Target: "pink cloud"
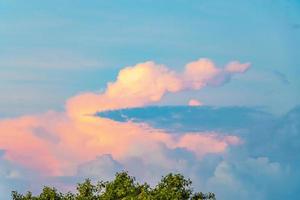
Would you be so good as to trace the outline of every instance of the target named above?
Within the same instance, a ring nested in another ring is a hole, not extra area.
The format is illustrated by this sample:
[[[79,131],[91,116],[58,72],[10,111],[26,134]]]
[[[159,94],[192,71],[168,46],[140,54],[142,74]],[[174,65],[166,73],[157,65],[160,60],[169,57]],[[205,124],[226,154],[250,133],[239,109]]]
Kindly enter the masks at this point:
[[[250,63],[240,63],[237,61],[233,61],[231,62],[227,65],[225,69],[227,72],[234,73],[243,73],[247,71],[250,67]]]
[[[190,99],[188,103],[189,106],[200,106],[204,104],[198,100],[194,99]]]
[[[120,71],[116,81],[108,84],[106,90],[102,93],[83,93],[69,99],[66,103],[66,112],[59,113],[51,111],[41,115],[29,116],[0,121],[0,149],[5,149],[5,158],[26,167],[37,170],[44,175],[56,176],[61,175],[73,175],[80,164],[93,160],[98,156],[109,154],[120,163],[130,157],[137,157],[149,163],[154,162],[165,166],[172,165],[167,157],[161,152],[161,145],[170,150],[182,148],[195,154],[199,159],[209,153],[223,153],[229,145],[239,145],[239,138],[232,136],[219,137],[217,133],[189,133],[178,135],[171,134],[162,130],[158,130],[146,124],[127,122],[119,122],[94,116],[95,112],[117,109],[142,106],[158,101],[168,92],[177,92],[187,89],[199,89],[218,76],[223,69],[216,68],[212,62],[206,59],[190,63],[182,74],[173,71],[164,66],[149,62],[141,63],[131,67],[126,67]]]
[[[207,59],[199,59],[199,60],[188,63],[185,68],[184,74],[184,78],[188,88],[195,89],[200,89],[208,84],[209,84],[209,82],[213,80],[221,73],[222,69],[216,67],[214,63],[211,60]]]
[[[115,82],[108,83],[106,91],[103,93],[98,94],[92,93],[85,93],[72,98],[68,100],[66,105],[67,111],[73,117],[93,114],[98,111],[110,110],[124,108],[142,106],[149,103],[159,101],[166,92],[177,92],[183,89],[183,83],[176,73],[162,65],[159,65],[153,62],[144,62],[131,67],[126,67],[120,71]]]
[[[151,61],[140,63],[136,65],[123,68],[119,73],[115,82],[108,83],[106,90],[102,93],[84,93],[69,99],[66,104],[66,109],[68,114],[73,117],[82,117],[95,114],[95,112],[118,109],[143,106],[160,100],[167,93],[172,93],[179,92],[183,90],[198,90],[207,85],[221,85],[225,83],[228,76],[231,76],[237,73],[243,73],[237,70],[229,71],[225,69],[216,67],[216,66],[210,59],[201,59],[188,63],[185,67],[183,73],[178,73],[169,69],[163,65],[157,64]],[[249,68],[249,63],[239,65],[247,65]]]
[[[179,143],[178,142],[178,147],[182,147],[187,149],[195,153],[200,158],[207,154],[212,153],[220,153],[224,152],[229,145],[237,145],[241,142],[239,138],[235,136],[230,136],[220,137],[218,134],[214,133],[206,133],[198,134],[192,133],[194,134],[186,134],[181,137]]]

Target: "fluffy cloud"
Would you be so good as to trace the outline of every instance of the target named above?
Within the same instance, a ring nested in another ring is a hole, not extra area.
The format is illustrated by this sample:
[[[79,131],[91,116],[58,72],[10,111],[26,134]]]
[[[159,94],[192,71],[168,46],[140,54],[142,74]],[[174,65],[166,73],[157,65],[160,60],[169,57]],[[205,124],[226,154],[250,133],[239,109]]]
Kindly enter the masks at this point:
[[[171,135],[166,132],[160,130],[154,129],[146,124],[137,124],[130,122],[118,122],[108,119],[92,117],[87,120],[79,121],[70,119],[62,114],[52,112],[42,116],[21,118],[12,120],[4,121],[0,122],[0,130],[2,139],[0,143],[1,147],[6,150],[5,157],[8,160],[39,171],[44,174],[51,175],[72,175],[76,170],[76,165],[95,159],[98,155],[111,154],[116,160],[122,160],[128,157],[140,157],[149,161],[150,157],[146,155],[156,152],[151,161],[164,164],[165,157],[159,158],[159,150],[161,143],[169,149],[184,148],[194,153],[200,157],[208,153],[220,153],[224,152],[228,145],[234,145],[238,144],[238,138],[234,136],[221,137],[216,134],[210,133],[199,133],[179,135]],[[188,142],[192,140],[195,144],[190,146]],[[197,144],[202,146],[198,148]]]
[[[117,157],[112,149],[106,154],[97,155],[92,153],[97,147],[92,150],[88,147],[92,141],[101,140],[101,136],[97,137],[92,134],[91,122],[85,121],[84,124],[91,129],[82,134],[90,136],[89,140],[70,129],[73,135],[80,136],[78,140],[70,137],[61,143],[66,146],[75,143],[73,151],[74,155],[63,156],[62,152],[72,151],[68,147],[57,149],[57,157],[72,160],[71,166],[77,166],[72,173],[72,177],[99,177],[107,179],[113,176],[114,172],[120,169],[126,169],[140,181],[148,181],[153,184],[159,180],[162,175],[170,171],[179,172],[192,179],[196,188],[205,191],[215,191],[219,199],[280,199],[284,198],[297,199],[298,190],[300,182],[298,169],[299,163],[299,156],[294,153],[299,151],[300,147],[298,139],[300,131],[299,121],[300,111],[297,107],[285,115],[278,117],[253,108],[233,107],[221,108],[205,107],[187,107],[153,107],[128,109],[103,113],[107,118],[102,117],[96,124],[102,120],[108,120],[110,126],[124,125],[118,134],[128,132],[124,124],[131,123],[156,132],[142,132],[148,135],[154,134],[153,138],[149,137],[144,141],[140,138],[134,141],[138,143],[128,143],[129,148],[125,151],[124,156]],[[2,178],[2,189],[8,191],[18,187],[23,191],[25,186],[21,184],[16,187],[16,181],[27,180],[26,176],[21,179],[15,178],[8,179],[8,174],[18,174],[24,177],[24,169],[15,168],[0,161],[1,170],[6,178]],[[67,186],[71,189],[70,184],[80,180],[77,178],[71,180],[68,176],[50,181],[46,178],[38,180],[46,184],[55,185],[62,188]],[[36,135],[55,144],[59,140],[55,137],[49,136],[53,131],[47,130],[43,126],[36,130]],[[83,155],[91,158],[77,161],[69,158],[82,151]],[[225,146],[234,143],[237,137],[231,138],[228,133],[238,136],[238,141],[243,144],[229,147]],[[46,120],[50,124],[56,124],[56,120],[62,122],[64,118],[57,118],[53,117],[54,121]],[[116,120],[118,115],[122,115],[127,120]],[[123,138],[116,139],[115,146],[119,145]],[[99,125],[97,135],[104,134],[99,130],[103,126]],[[192,130],[206,130],[205,131],[188,133]],[[160,138],[162,142],[154,142],[154,138]],[[138,136],[124,134],[128,137],[134,138]],[[182,127],[174,131],[180,122]],[[202,152],[205,154],[200,156],[194,152]],[[146,125],[137,121],[147,121]],[[188,143],[188,148],[184,147],[184,143]],[[214,148],[214,144],[218,144],[218,148]],[[162,128],[171,132],[161,131]],[[155,114],[156,118],[150,115]],[[109,118],[114,118],[110,122]],[[40,115],[39,119],[43,120]]]
[[[47,177],[93,175],[97,167],[101,168],[100,172],[109,174],[121,168],[136,170],[136,176],[142,176],[143,172],[148,170],[156,175],[173,170],[183,171],[189,167],[186,159],[186,155],[192,155],[197,160],[202,160],[208,155],[223,155],[230,146],[240,145],[241,141],[237,136],[220,134],[216,131],[197,131],[178,134],[151,127],[146,123],[138,123],[130,121],[117,121],[108,118],[96,116],[96,112],[101,112],[125,108],[129,108],[147,105],[158,101],[167,93],[179,92],[183,90],[198,90],[205,86],[216,86],[226,83],[233,74],[242,72],[240,71],[227,72],[226,69],[218,68],[209,59],[201,59],[194,62],[188,63],[182,73],[178,73],[162,65],[151,62],[141,63],[130,67],[126,67],[120,71],[115,82],[108,83],[106,90],[102,93],[83,93],[69,99],[66,103],[66,112],[60,112],[50,111],[41,115],[23,116],[19,118],[0,120],[0,149],[6,150],[2,158],[16,165],[21,165],[27,170],[36,170],[41,177]],[[179,161],[176,156],[169,156],[179,151],[185,152]],[[147,177],[157,177],[149,173]],[[131,164],[137,162],[137,167]],[[111,171],[106,170],[111,167]]]
[[[276,116],[262,111],[256,108],[232,107],[219,108],[203,106],[199,107],[182,106],[180,107],[153,107],[129,109],[99,113],[101,115],[121,121],[132,120],[137,122],[144,121],[156,128],[162,128],[173,132],[177,131],[178,134],[193,130],[197,130],[218,131],[218,135],[227,135],[227,132],[238,136],[243,145],[234,146],[226,149],[226,154],[208,154],[203,158],[199,160],[190,158],[187,153],[185,157],[179,157],[183,154],[177,152],[176,157],[184,163],[179,171],[192,178],[197,188],[206,191],[215,191],[219,199],[297,199],[300,182],[299,166],[300,160],[296,152],[300,151],[300,144],[298,138],[300,135],[300,107],[295,108],[282,116]],[[194,139],[189,142],[189,147],[193,146]],[[154,114],[160,116],[155,118]],[[142,113],[148,113],[144,116]],[[118,115],[122,115],[121,119]]]
[[[271,162],[268,158],[264,157],[260,157],[256,158],[247,158],[243,160],[231,160],[221,161],[216,167],[213,175],[207,180],[206,187],[211,188],[215,188],[215,192],[225,199],[261,199],[259,200],[268,199],[275,199],[283,194],[274,191],[272,195],[272,190],[282,188],[282,183],[279,182],[284,180],[284,176],[288,175],[287,171],[277,162]]]
[[[123,165],[115,160],[114,160],[110,154],[106,154],[99,156],[94,160],[84,163],[78,167],[77,174],[77,176],[81,176],[87,178],[99,179],[104,180],[110,180],[114,177],[115,173],[119,172],[124,169]]]
[[[168,92],[172,93],[184,90],[198,90],[205,86],[216,86],[224,84],[229,80],[231,76],[237,73],[242,73],[246,70],[229,70],[216,67],[212,61],[208,59],[200,59],[198,60],[187,64],[184,69],[183,73],[177,73],[169,69],[165,66],[150,62],[140,63],[134,66],[124,68],[119,73],[116,81],[112,83],[109,83],[105,92],[100,94],[92,93],[85,93],[72,98],[67,101],[66,108],[71,117],[80,117],[88,115],[92,115],[96,112],[126,108],[143,106],[153,102],[157,102]],[[247,63],[243,65],[238,62],[234,62],[234,69],[238,68],[247,69],[251,66]],[[233,64],[228,64],[232,66]]]

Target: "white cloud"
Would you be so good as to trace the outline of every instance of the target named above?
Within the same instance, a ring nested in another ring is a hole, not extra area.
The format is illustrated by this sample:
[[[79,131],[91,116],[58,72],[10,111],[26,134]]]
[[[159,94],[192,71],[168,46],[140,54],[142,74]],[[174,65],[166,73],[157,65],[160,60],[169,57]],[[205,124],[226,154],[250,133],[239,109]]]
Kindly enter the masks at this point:
[[[88,178],[98,179],[105,180],[111,180],[114,176],[116,172],[119,172],[125,168],[117,161],[113,159],[111,155],[107,154],[98,157],[94,160],[84,163],[78,167],[77,177],[78,176]]]

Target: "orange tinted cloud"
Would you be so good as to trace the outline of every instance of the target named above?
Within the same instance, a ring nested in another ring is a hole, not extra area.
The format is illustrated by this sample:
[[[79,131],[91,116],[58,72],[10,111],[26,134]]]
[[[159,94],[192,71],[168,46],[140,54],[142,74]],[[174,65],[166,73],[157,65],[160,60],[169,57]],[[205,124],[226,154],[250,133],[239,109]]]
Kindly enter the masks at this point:
[[[176,135],[172,135],[166,132],[152,128],[146,124],[137,124],[130,122],[118,122],[108,119],[92,117],[90,121],[81,121],[69,119],[62,116],[53,115],[40,120],[34,117],[30,119],[17,119],[9,121],[4,121],[0,123],[1,139],[0,144],[1,148],[6,150],[6,159],[36,170],[48,175],[73,175],[76,171],[76,167],[81,164],[95,159],[98,155],[110,154],[116,160],[121,161],[129,157],[138,157],[149,161],[151,152],[157,152],[153,155],[159,156],[151,159],[154,163],[159,157],[161,144],[170,150],[178,148],[183,148],[195,154],[200,158],[206,154],[211,153],[223,153],[228,145],[235,145],[239,142],[232,142],[228,140],[228,136],[221,138],[217,134],[205,133],[199,133]],[[51,141],[50,137],[58,139]],[[235,141],[240,141],[237,137]],[[47,120],[51,123],[48,125]],[[37,130],[41,132],[37,134]],[[158,161],[163,163],[163,160]],[[42,134],[49,134],[48,136]]]
[[[187,65],[185,71],[181,74],[173,71],[164,66],[149,62],[141,63],[131,67],[126,67],[120,71],[116,81],[107,85],[107,89],[102,93],[84,93],[69,99],[66,104],[66,112],[48,112],[44,114],[0,121],[0,149],[5,149],[5,158],[26,167],[40,171],[43,175],[73,175],[80,164],[93,160],[99,155],[109,154],[120,163],[130,157],[137,157],[149,163],[154,162],[166,166],[171,165],[166,156],[161,151],[162,146],[170,150],[182,148],[195,154],[199,159],[209,153],[223,153],[229,145],[239,145],[239,138],[232,136],[219,137],[217,133],[191,133],[176,135],[153,128],[146,124],[127,122],[119,122],[94,116],[97,112],[115,109],[143,106],[150,103],[159,101],[167,92],[178,92],[185,89],[200,89],[225,72],[217,67],[210,61],[206,59],[193,62]]]
[[[192,89],[200,89],[205,86],[211,81],[214,79],[221,73],[222,69],[216,67],[214,63],[211,60],[207,59],[199,59],[199,60],[188,63],[185,68],[184,75],[185,80],[188,87]]]
[[[237,145],[241,143],[240,139],[238,137],[234,136],[228,136],[222,137],[215,133],[206,133],[198,134],[192,133],[194,134],[186,134],[182,136],[178,144],[178,148],[179,147],[185,148],[193,152],[199,157],[201,158],[203,156],[207,154],[214,153],[220,153],[224,152],[229,145]]]
[[[233,61],[229,63],[225,68],[226,71],[232,73],[243,73],[247,71],[250,67],[250,63],[240,63],[237,61]]]
[[[144,106],[150,103],[159,101],[165,93],[173,93],[188,89],[191,90],[197,90],[207,85],[221,85],[231,76],[237,73],[243,73],[243,71],[237,69],[242,68],[249,67],[249,63],[241,64],[237,62],[230,63],[226,69],[216,67],[212,61],[208,59],[201,59],[188,63],[185,67],[183,73],[178,73],[169,69],[163,65],[157,64],[151,61],[140,63],[134,66],[126,67],[120,71],[115,82],[109,83],[104,93],[83,93],[68,100],[66,106],[66,110],[71,117],[81,117],[92,115],[96,112],[125,108]]]
[[[39,120],[38,116],[30,116],[9,120],[4,120],[0,121],[0,134],[1,138],[0,143],[0,148],[5,150],[5,158],[13,162],[16,162],[26,167],[37,169],[41,171],[46,171],[52,174],[56,174],[59,167],[60,163],[52,152],[53,148],[49,141],[39,137],[35,134],[35,130],[42,123]]]
[[[98,94],[92,93],[85,93],[77,96],[67,101],[67,112],[74,117],[81,117],[85,115],[93,115],[95,112],[99,112],[107,110],[142,106],[148,103],[159,101],[166,92],[177,92],[183,89],[183,83],[176,73],[162,65],[159,65],[153,62],[144,62],[131,67],[127,67],[121,70],[120,71],[116,81],[112,83],[108,83],[106,91],[103,93]]]
[[[198,100],[194,99],[190,99],[188,103],[189,106],[200,106],[204,104]]]

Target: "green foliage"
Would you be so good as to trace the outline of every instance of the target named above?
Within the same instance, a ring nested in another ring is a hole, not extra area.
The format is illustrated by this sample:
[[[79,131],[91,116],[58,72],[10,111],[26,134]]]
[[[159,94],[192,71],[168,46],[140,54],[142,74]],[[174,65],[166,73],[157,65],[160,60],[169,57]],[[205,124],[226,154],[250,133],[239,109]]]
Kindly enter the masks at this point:
[[[24,195],[14,191],[12,193],[12,199],[15,200],[216,200],[214,193],[206,193],[198,192],[194,193],[191,186],[192,181],[179,174],[173,174],[171,173],[163,177],[159,183],[152,189],[147,183],[141,184],[137,182],[134,177],[129,176],[127,172],[121,172],[116,174],[115,179],[109,182],[105,182],[101,181],[94,185],[89,178],[83,182],[78,184],[76,193],[69,192],[65,194],[59,192],[54,188],[44,187],[40,195],[33,196],[31,192],[28,192]]]
[[[124,200],[137,199],[139,195],[143,192],[144,192],[143,196],[147,196],[148,192],[149,186],[145,184],[144,185],[140,185],[136,183],[134,178],[129,176],[126,172],[120,172],[122,173],[117,173],[115,179],[112,181],[105,184],[105,191],[100,197],[100,199],[107,200],[113,199],[117,200],[120,199]]]
[[[74,196],[76,200],[95,200],[99,199],[102,189],[100,183],[96,185],[94,185],[92,184],[90,179],[86,179],[83,183],[79,183],[77,187],[77,189],[78,193],[76,195],[72,196],[74,199]]]
[[[192,182],[188,179],[185,179],[182,175],[178,174],[168,174],[167,176],[163,177],[161,181],[154,189],[153,193],[154,199],[161,200],[188,200],[190,197],[192,193],[192,189],[190,187]]]

